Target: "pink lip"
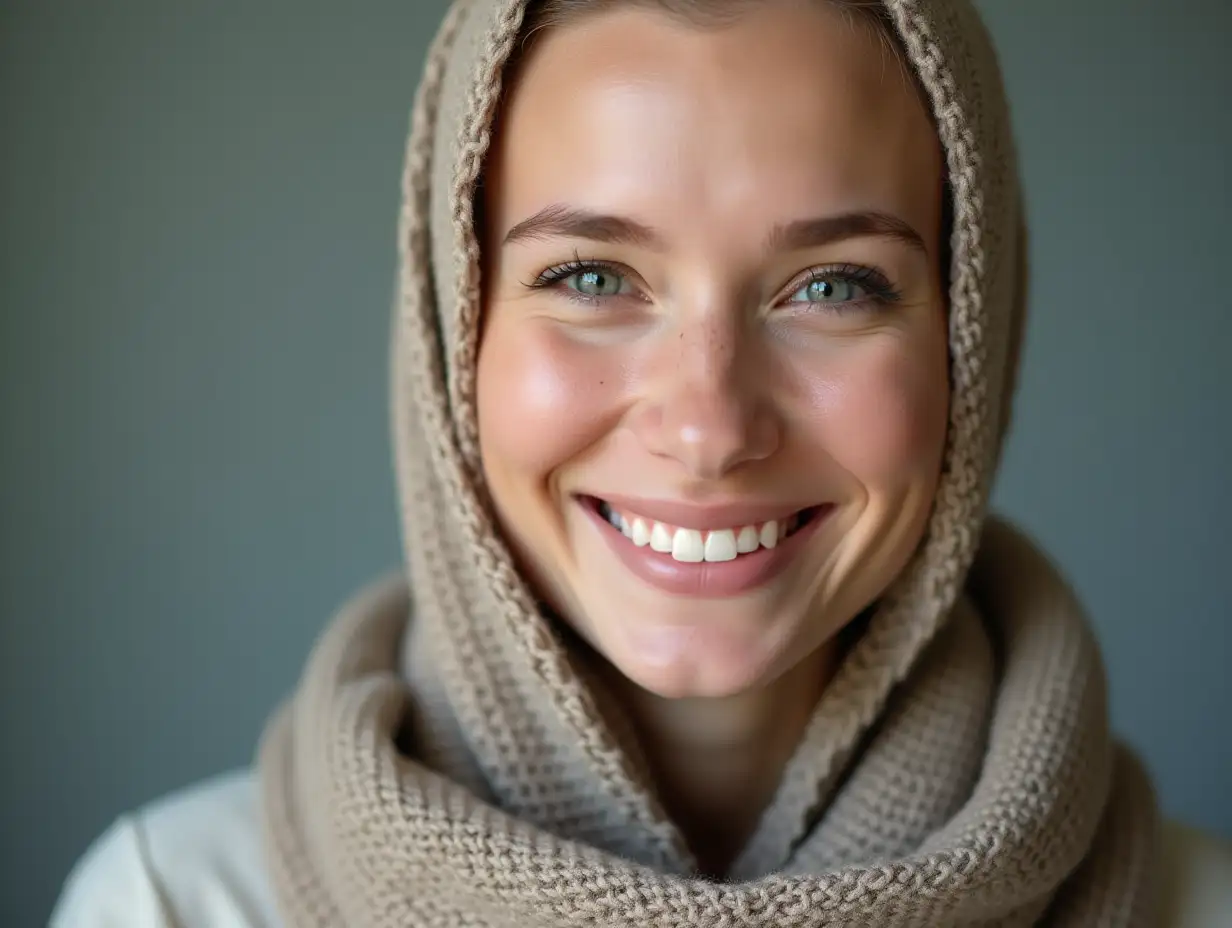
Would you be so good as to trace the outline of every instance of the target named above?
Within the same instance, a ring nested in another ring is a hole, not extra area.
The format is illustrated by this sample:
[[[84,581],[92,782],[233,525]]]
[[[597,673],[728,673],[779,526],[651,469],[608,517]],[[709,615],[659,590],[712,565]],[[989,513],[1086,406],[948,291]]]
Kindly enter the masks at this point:
[[[770,581],[787,566],[834,508],[831,504],[820,507],[807,523],[772,549],[762,548],[727,562],[683,563],[647,547],[639,547],[602,517],[594,506],[583,499],[578,504],[626,568],[645,583],[668,594],[704,598],[721,598],[739,595]],[[720,524],[722,528],[759,521],[765,519],[736,520]],[[611,497],[603,498],[618,506]]]
[[[604,500],[620,512],[638,515],[676,527],[689,528],[703,531],[730,528],[737,529],[746,525],[758,525],[773,520],[783,520],[817,503],[813,502],[769,504],[731,503],[727,504],[699,505],[626,496],[603,495],[593,497]]]

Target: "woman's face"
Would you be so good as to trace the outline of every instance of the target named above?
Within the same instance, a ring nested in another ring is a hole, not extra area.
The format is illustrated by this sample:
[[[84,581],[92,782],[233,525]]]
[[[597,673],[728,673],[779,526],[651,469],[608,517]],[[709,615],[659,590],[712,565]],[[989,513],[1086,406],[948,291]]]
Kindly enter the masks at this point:
[[[663,697],[726,696],[768,683],[817,650],[884,591],[914,553],[928,519],[942,459],[948,404],[946,317],[939,269],[942,167],[940,148],[925,110],[905,72],[874,30],[820,4],[768,4],[722,29],[704,31],[642,9],[599,14],[539,35],[510,91],[484,182],[485,317],[478,366],[479,431],[483,466],[503,528],[534,587],[593,647],[633,682]]]

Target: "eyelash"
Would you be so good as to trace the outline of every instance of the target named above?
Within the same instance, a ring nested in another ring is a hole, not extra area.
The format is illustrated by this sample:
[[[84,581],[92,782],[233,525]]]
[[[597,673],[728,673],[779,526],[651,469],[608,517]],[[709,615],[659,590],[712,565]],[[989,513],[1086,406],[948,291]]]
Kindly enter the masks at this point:
[[[834,312],[851,311],[867,307],[869,303],[882,307],[898,302],[902,296],[901,292],[895,288],[884,273],[872,267],[850,264],[837,264],[810,269],[798,284],[793,282],[792,293],[815,282],[826,280],[836,280],[856,284],[867,292],[866,296],[858,300],[829,304],[825,304]]]
[[[866,296],[856,300],[824,304],[829,311],[840,313],[885,306],[898,302],[902,295],[881,271],[871,267],[844,263],[813,268],[791,284],[787,293],[792,294],[816,282],[825,280],[855,283],[867,292]],[[576,257],[572,260],[547,268],[525,286],[534,289],[547,289],[555,287],[573,275],[591,272],[609,273],[628,278],[629,271],[621,265],[599,259],[584,259]],[[588,306],[596,306],[616,296],[600,297],[584,294],[567,287],[567,297],[570,301]]]
[[[525,285],[533,289],[546,289],[554,287],[573,275],[596,271],[614,274],[624,277],[629,277],[628,270],[614,263],[596,259],[582,259],[576,256],[573,260],[545,269],[533,280]],[[570,300],[587,305],[595,305],[608,298],[590,296],[570,289],[567,295]]]

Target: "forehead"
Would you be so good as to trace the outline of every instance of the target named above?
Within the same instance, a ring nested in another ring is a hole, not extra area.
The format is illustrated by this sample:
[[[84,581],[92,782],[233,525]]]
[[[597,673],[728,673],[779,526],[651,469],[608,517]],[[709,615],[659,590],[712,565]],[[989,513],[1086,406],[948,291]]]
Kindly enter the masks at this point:
[[[504,228],[488,230],[501,235],[522,218],[554,202],[639,216],[670,234],[692,235],[737,221],[750,228],[805,216],[867,208],[897,213],[926,234],[933,230],[942,166],[940,147],[915,85],[885,38],[865,23],[820,3],[771,3],[720,28],[698,29],[655,12],[633,8],[593,16],[538,34],[508,93],[491,165],[490,217]]]

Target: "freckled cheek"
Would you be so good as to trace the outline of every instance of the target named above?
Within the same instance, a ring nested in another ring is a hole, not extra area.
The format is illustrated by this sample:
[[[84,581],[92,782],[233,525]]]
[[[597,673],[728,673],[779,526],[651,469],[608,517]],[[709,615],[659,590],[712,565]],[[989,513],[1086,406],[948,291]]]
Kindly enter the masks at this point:
[[[612,411],[618,408],[624,384],[620,367],[604,349],[586,345],[533,321],[517,326],[493,325],[483,338],[477,372],[477,393],[480,439],[485,468],[512,471],[537,481],[543,479],[599,441],[612,426]]]
[[[881,344],[864,346],[844,357],[810,383],[810,396],[815,407],[818,433],[813,439],[821,442],[827,454],[865,486],[895,483],[935,475],[943,449],[948,409],[948,376],[944,354],[891,340]]]

